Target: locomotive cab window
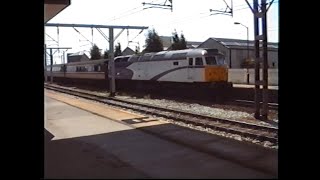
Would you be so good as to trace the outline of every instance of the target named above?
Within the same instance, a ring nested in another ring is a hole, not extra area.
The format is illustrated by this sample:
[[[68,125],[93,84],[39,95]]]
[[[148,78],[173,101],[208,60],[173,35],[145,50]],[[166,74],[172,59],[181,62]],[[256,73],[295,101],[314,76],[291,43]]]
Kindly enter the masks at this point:
[[[225,65],[226,63],[225,61],[225,57],[223,55],[220,55],[216,56],[216,58],[219,66],[220,65]]]
[[[217,64],[216,59],[214,56],[208,56],[210,57],[205,57],[206,63],[206,65],[216,65]]]
[[[196,60],[195,65],[203,65],[203,61],[201,57],[197,57]]]

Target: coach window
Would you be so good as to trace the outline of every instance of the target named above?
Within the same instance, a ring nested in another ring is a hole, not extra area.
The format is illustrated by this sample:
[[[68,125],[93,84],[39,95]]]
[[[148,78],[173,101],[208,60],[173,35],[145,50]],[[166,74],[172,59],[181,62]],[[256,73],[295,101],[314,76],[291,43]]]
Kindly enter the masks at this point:
[[[196,60],[195,65],[203,65],[203,61],[201,57],[197,57]]]
[[[128,62],[129,57],[125,57],[121,59],[120,62]]]
[[[140,61],[149,61],[151,59],[152,55],[146,55],[142,56],[139,60]]]
[[[116,63],[117,63],[121,61],[122,59],[123,58],[118,58],[113,61]]]
[[[129,60],[129,62],[134,61],[139,61],[137,60],[141,57],[139,56],[133,55],[135,56],[132,56]]]
[[[98,68],[99,65],[94,65],[94,69],[95,73],[97,71],[99,71]]]
[[[170,59],[173,60],[179,60],[186,59],[186,54],[188,53],[175,53],[177,54],[173,54]]]
[[[154,55],[151,60],[157,61],[158,60],[166,60],[164,58],[165,54],[162,54],[158,55]]]
[[[193,58],[189,58],[189,66],[192,66],[193,64]]]

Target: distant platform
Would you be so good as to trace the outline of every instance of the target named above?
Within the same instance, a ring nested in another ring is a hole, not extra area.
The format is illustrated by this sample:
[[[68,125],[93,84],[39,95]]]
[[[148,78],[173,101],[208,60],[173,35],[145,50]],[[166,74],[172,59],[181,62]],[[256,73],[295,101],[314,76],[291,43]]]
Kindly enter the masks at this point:
[[[253,88],[256,86],[253,85],[248,84],[250,85],[247,84],[233,84],[233,87],[238,88]],[[278,86],[268,86],[268,89],[278,90]],[[259,87],[262,88],[262,86]]]

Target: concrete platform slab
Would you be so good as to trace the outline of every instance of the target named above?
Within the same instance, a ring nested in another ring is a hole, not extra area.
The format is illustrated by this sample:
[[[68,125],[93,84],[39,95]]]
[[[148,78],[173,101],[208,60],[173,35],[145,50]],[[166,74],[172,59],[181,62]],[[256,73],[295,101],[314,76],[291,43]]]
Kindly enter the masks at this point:
[[[113,120],[103,117],[118,112],[114,111],[105,111],[101,106],[98,113],[95,103],[83,102],[74,105],[83,105],[85,103],[89,110],[83,110],[56,100],[46,95],[46,109],[45,128],[52,134],[50,138],[47,138],[45,151],[46,168],[45,175],[49,178],[273,178],[278,175],[268,173],[252,168],[243,166],[242,164],[221,158],[213,153],[205,153],[187,145],[177,143],[171,140],[145,132],[162,133],[173,131],[177,127],[169,123],[153,123],[152,127],[148,125],[135,128],[135,124],[127,124],[120,118],[117,120]],[[196,141],[206,144],[210,144],[211,140],[207,137],[202,139],[199,135],[196,135],[189,132],[186,134],[172,134],[172,137],[186,139],[192,143]],[[220,141],[217,137],[212,135],[212,138]],[[96,110],[94,115],[89,111]],[[62,95],[56,94],[55,98]],[[70,98],[67,102],[71,101],[75,101]],[[196,139],[192,140],[193,134]],[[245,147],[242,151],[246,151]]]

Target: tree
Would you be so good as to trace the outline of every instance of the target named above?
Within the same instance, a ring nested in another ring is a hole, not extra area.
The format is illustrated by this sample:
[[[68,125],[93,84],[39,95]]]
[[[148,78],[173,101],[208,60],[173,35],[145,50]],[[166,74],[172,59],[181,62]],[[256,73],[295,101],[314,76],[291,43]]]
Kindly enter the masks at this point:
[[[143,53],[154,52],[164,51],[163,50],[163,46],[162,42],[160,38],[156,32],[154,28],[153,30],[149,30],[148,35],[145,41],[146,43],[146,47],[143,51]]]
[[[177,33],[178,32],[174,32],[172,38],[173,42],[171,46],[172,48],[172,50],[176,50],[180,49],[179,45],[180,47],[180,39]]]
[[[103,57],[104,59],[108,59],[109,57],[108,50],[105,50]]]
[[[94,44],[91,49],[90,52],[91,58],[89,59],[94,60],[101,59],[101,54],[99,49],[97,45],[95,44]]]
[[[139,46],[136,46],[135,53],[135,54],[139,54],[140,53],[139,48]]]
[[[172,46],[172,50],[176,50],[187,49],[186,42],[185,38],[183,34],[182,33],[179,39],[179,37],[177,33],[178,32],[173,32],[173,34],[172,38],[173,42],[171,48]]]
[[[180,48],[183,49],[187,49],[187,44],[185,38],[183,34],[181,34],[181,36],[180,40],[181,38],[180,43]]]
[[[115,48],[114,57],[121,56],[122,55],[121,46],[119,42],[118,45],[115,46]]]

